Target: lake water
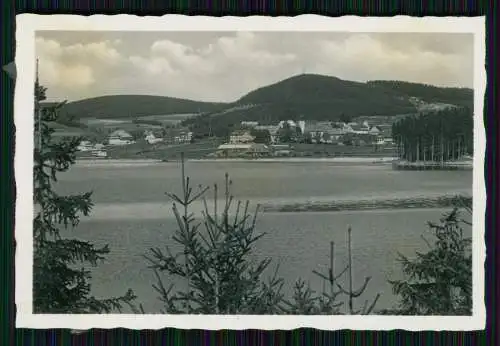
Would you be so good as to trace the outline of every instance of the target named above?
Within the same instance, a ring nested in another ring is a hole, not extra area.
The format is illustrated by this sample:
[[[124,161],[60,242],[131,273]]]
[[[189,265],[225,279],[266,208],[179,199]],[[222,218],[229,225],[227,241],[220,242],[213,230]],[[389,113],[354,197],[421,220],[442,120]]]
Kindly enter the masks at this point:
[[[98,244],[110,244],[111,252],[106,261],[93,271],[93,291],[96,296],[116,296],[131,288],[135,291],[147,312],[158,312],[161,306],[151,285],[156,281],[143,256],[152,247],[172,245],[171,237],[176,227],[165,192],[180,192],[180,165],[176,163],[102,165],[79,164],[61,176],[57,189],[63,193],[94,191],[93,198],[95,205],[91,217],[83,219],[77,228],[68,232],[75,237],[94,241]],[[273,264],[280,263],[280,276],[285,279],[287,293],[297,278],[307,279],[315,290],[322,290],[321,281],[312,273],[313,269],[325,271],[329,260],[329,241],[336,241],[336,266],[339,271],[346,258],[346,229],[351,224],[353,231],[354,286],[363,283],[365,276],[373,276],[366,293],[358,303],[362,305],[365,299],[370,299],[377,293],[382,293],[377,308],[390,308],[396,301],[386,280],[400,277],[400,267],[396,260],[397,252],[410,256],[426,246],[420,235],[427,233],[426,220],[437,221],[445,209],[408,209],[337,212],[261,213],[257,222],[257,231],[268,233],[258,242],[255,254],[256,258],[273,257]],[[472,194],[472,171],[393,171],[390,165],[375,165],[362,163],[306,162],[254,162],[187,162],[186,171],[194,185],[223,185],[226,171],[233,181],[232,192],[237,199],[248,200],[252,203],[281,203],[329,200],[382,198],[452,194]],[[193,211],[198,214],[201,210],[201,204],[196,204]]]

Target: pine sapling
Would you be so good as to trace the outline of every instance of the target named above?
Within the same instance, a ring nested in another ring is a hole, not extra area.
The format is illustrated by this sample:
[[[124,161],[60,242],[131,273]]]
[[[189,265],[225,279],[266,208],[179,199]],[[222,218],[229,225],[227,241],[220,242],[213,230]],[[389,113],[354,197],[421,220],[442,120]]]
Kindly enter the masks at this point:
[[[271,260],[268,258],[255,262],[251,257],[254,245],[264,234],[255,234],[258,205],[253,215],[249,212],[249,201],[244,204],[238,201],[235,211],[232,207],[234,199],[230,192],[231,182],[227,173],[225,179],[224,207],[220,213],[218,209],[218,186],[214,185],[214,210],[210,210],[205,194],[208,188],[200,188],[196,194],[189,186],[189,179],[184,176],[184,160],[181,160],[185,196],[181,197],[169,193],[171,199],[184,207],[183,216],[179,212],[174,202],[173,210],[176,217],[178,227],[172,239],[184,249],[183,254],[173,254],[167,246],[165,252],[157,248],[151,250],[151,254],[146,257],[155,273],[158,283],[154,286],[165,306],[166,311],[172,313],[241,314],[274,312],[281,298],[282,280],[278,278],[276,273],[267,282],[261,279]],[[163,285],[160,272],[166,272],[172,278],[184,278],[187,283],[187,289],[174,291],[175,285],[171,284],[168,289]],[[188,209],[195,200],[202,200],[204,207],[199,222]]]

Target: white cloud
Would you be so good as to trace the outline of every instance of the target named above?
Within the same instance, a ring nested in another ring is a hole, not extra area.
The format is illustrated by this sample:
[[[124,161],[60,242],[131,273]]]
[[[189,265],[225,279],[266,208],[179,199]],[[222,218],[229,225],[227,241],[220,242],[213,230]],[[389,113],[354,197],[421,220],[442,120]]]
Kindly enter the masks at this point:
[[[472,60],[462,54],[445,53],[418,49],[418,42],[413,43],[409,38],[407,43],[408,49],[404,50],[398,49],[392,45],[376,39],[368,35],[357,35],[349,37],[342,41],[324,40],[317,44],[319,55],[318,72],[336,75],[341,78],[363,81],[378,79],[388,79],[401,80],[438,85],[470,86],[472,78]]]
[[[79,65],[67,66],[60,70],[59,77],[59,82],[61,86],[66,88],[71,87],[86,87],[91,85],[95,83],[95,78],[92,70],[89,66]]]
[[[227,59],[240,62],[255,64],[262,66],[276,66],[285,63],[291,62],[295,60],[295,55],[291,53],[281,53],[271,52],[272,47],[267,47],[264,49],[258,46],[260,37],[257,37],[256,34],[247,32],[238,32],[235,37],[222,37],[218,39],[216,44],[212,47],[212,51],[220,50]]]
[[[194,71],[206,73],[213,72],[214,66],[209,59],[206,59],[207,55],[202,51],[196,51],[191,47],[175,42],[167,40],[162,40],[160,41],[156,41],[151,45],[150,52],[151,52],[150,59],[154,60],[158,58],[162,58],[169,63],[178,67],[184,71]]]
[[[103,42],[91,43],[86,45],[80,44],[73,45],[64,48],[64,53],[77,59],[93,59],[97,60],[102,63],[107,64],[114,64],[118,62],[122,58],[118,51],[113,47],[111,42],[107,41]]]
[[[130,60],[136,69],[143,70],[152,75],[156,75],[165,73],[170,74],[176,73],[175,71],[167,59],[162,58],[158,57],[146,58],[139,56],[131,56]]]
[[[66,95],[72,96],[80,92],[84,92],[91,86],[97,82],[101,83],[101,80],[96,80],[102,70],[118,64],[123,58],[120,54],[113,46],[113,42],[106,41],[83,44],[79,43],[65,46],[54,40],[47,40],[39,36],[36,40],[36,53],[39,60],[39,73],[41,82],[52,91],[58,93],[66,90]]]

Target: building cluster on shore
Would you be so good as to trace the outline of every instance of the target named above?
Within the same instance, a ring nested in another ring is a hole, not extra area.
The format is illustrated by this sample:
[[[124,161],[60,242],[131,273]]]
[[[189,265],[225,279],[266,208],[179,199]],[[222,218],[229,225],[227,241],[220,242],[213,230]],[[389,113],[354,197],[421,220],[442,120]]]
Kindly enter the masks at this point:
[[[283,120],[276,124],[266,125],[260,124],[256,121],[243,121],[237,130],[230,133],[227,143],[222,144],[214,155],[227,157],[232,156],[247,156],[256,157],[272,155],[277,156],[288,156],[292,154],[292,143],[317,144],[327,144],[343,146],[392,146],[393,142],[391,130],[392,123],[384,123],[370,124],[367,119],[360,119],[356,122],[301,121]]]
[[[81,141],[77,149],[80,153],[84,153],[83,156],[88,156],[84,154],[90,154],[91,157],[100,158],[107,158],[107,149],[114,147],[118,147],[130,145],[135,143],[139,140],[142,140],[146,143],[152,145],[161,143],[166,144],[183,144],[190,143],[192,139],[192,131],[181,129],[174,130],[167,132],[161,131],[145,130],[142,134],[144,138],[136,138],[130,133],[122,129],[118,129],[110,133],[107,137],[104,143],[93,143],[92,141],[86,140]]]

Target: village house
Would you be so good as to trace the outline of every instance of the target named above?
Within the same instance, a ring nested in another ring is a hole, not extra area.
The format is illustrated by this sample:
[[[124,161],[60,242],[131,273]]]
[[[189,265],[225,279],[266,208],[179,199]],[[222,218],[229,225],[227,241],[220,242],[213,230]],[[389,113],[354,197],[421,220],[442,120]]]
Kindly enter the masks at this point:
[[[298,120],[297,125],[300,129],[301,130],[301,134],[304,134],[305,132],[305,126],[306,122],[304,121],[299,121]]]
[[[186,128],[172,128],[174,129],[169,129],[167,133],[164,137],[164,142],[168,143],[169,144],[182,144],[191,143],[193,135],[193,133]]]
[[[364,135],[369,134],[369,130],[370,130],[369,126],[366,124],[359,124],[356,123],[352,124],[348,124],[352,130],[352,133],[360,135]]]
[[[342,129],[338,128],[332,128],[324,133],[323,135],[323,139],[325,143],[332,144],[338,143],[345,132]]]
[[[333,128],[327,132],[334,140],[339,140],[341,137],[345,132],[340,128]]]
[[[174,137],[174,141],[175,143],[182,144],[191,143],[193,134],[191,131],[180,131],[178,135]]]
[[[330,133],[335,133],[338,131],[340,132],[341,130],[333,128],[330,122],[313,122],[305,124],[305,131],[304,129],[305,134],[311,138],[311,143],[325,143],[330,137]]]
[[[220,145],[217,150],[216,155],[220,157],[236,157],[247,156],[254,157],[267,156],[269,153],[269,148],[265,144],[253,143],[231,143]]]
[[[145,137],[144,138],[148,144],[154,144],[159,143],[163,141],[163,138],[159,136],[155,135],[154,131],[148,130],[144,132]]]
[[[350,123],[342,123],[342,126],[340,127],[344,132],[345,133],[353,133],[353,129],[352,129],[351,125],[348,124]]]
[[[390,144],[390,145],[394,144],[392,134],[392,126],[390,125],[386,125],[382,126],[382,125],[380,126],[381,130],[380,136],[383,138],[385,144]]]
[[[391,116],[375,115],[377,116],[364,116],[358,117],[353,120],[359,123],[367,123],[371,126],[376,126],[388,124],[391,126],[394,118],[395,117]]]
[[[240,124],[242,128],[254,128],[260,124],[256,121],[242,121]]]
[[[382,135],[377,135],[375,138],[374,144],[379,145],[377,146],[384,145],[386,144],[385,139]]]
[[[380,127],[378,126],[372,126],[368,132],[371,135],[378,136],[382,131]]]
[[[229,139],[229,143],[233,144],[242,143],[250,143],[254,141],[255,137],[251,135],[249,131],[243,130],[238,130],[231,133]]]
[[[293,127],[293,128],[297,126],[296,122],[292,120],[287,120],[285,121],[283,120],[278,123],[279,128],[284,128],[285,124],[286,124],[291,127]]]
[[[113,132],[108,136],[108,144],[113,146],[126,145],[132,144],[135,143],[133,136],[129,133],[123,130],[117,130]]]
[[[76,150],[80,152],[78,156],[80,158],[87,158],[91,157],[98,158],[106,158],[107,156],[107,152],[105,149],[105,145],[100,143],[92,144],[91,141],[86,140],[82,140],[78,146]]]
[[[82,152],[86,152],[91,151],[95,148],[94,147],[90,141],[86,140],[82,140],[77,147],[77,150]]]
[[[254,129],[260,131],[268,131],[270,135],[270,142],[273,144],[278,142],[279,136],[278,137],[279,126],[273,125],[259,125],[254,128]]]
[[[299,128],[302,134],[305,132],[305,126],[306,122],[304,121],[298,121],[296,122],[292,120],[283,120],[278,123],[278,129],[281,129],[285,127],[286,126],[293,129]]]

